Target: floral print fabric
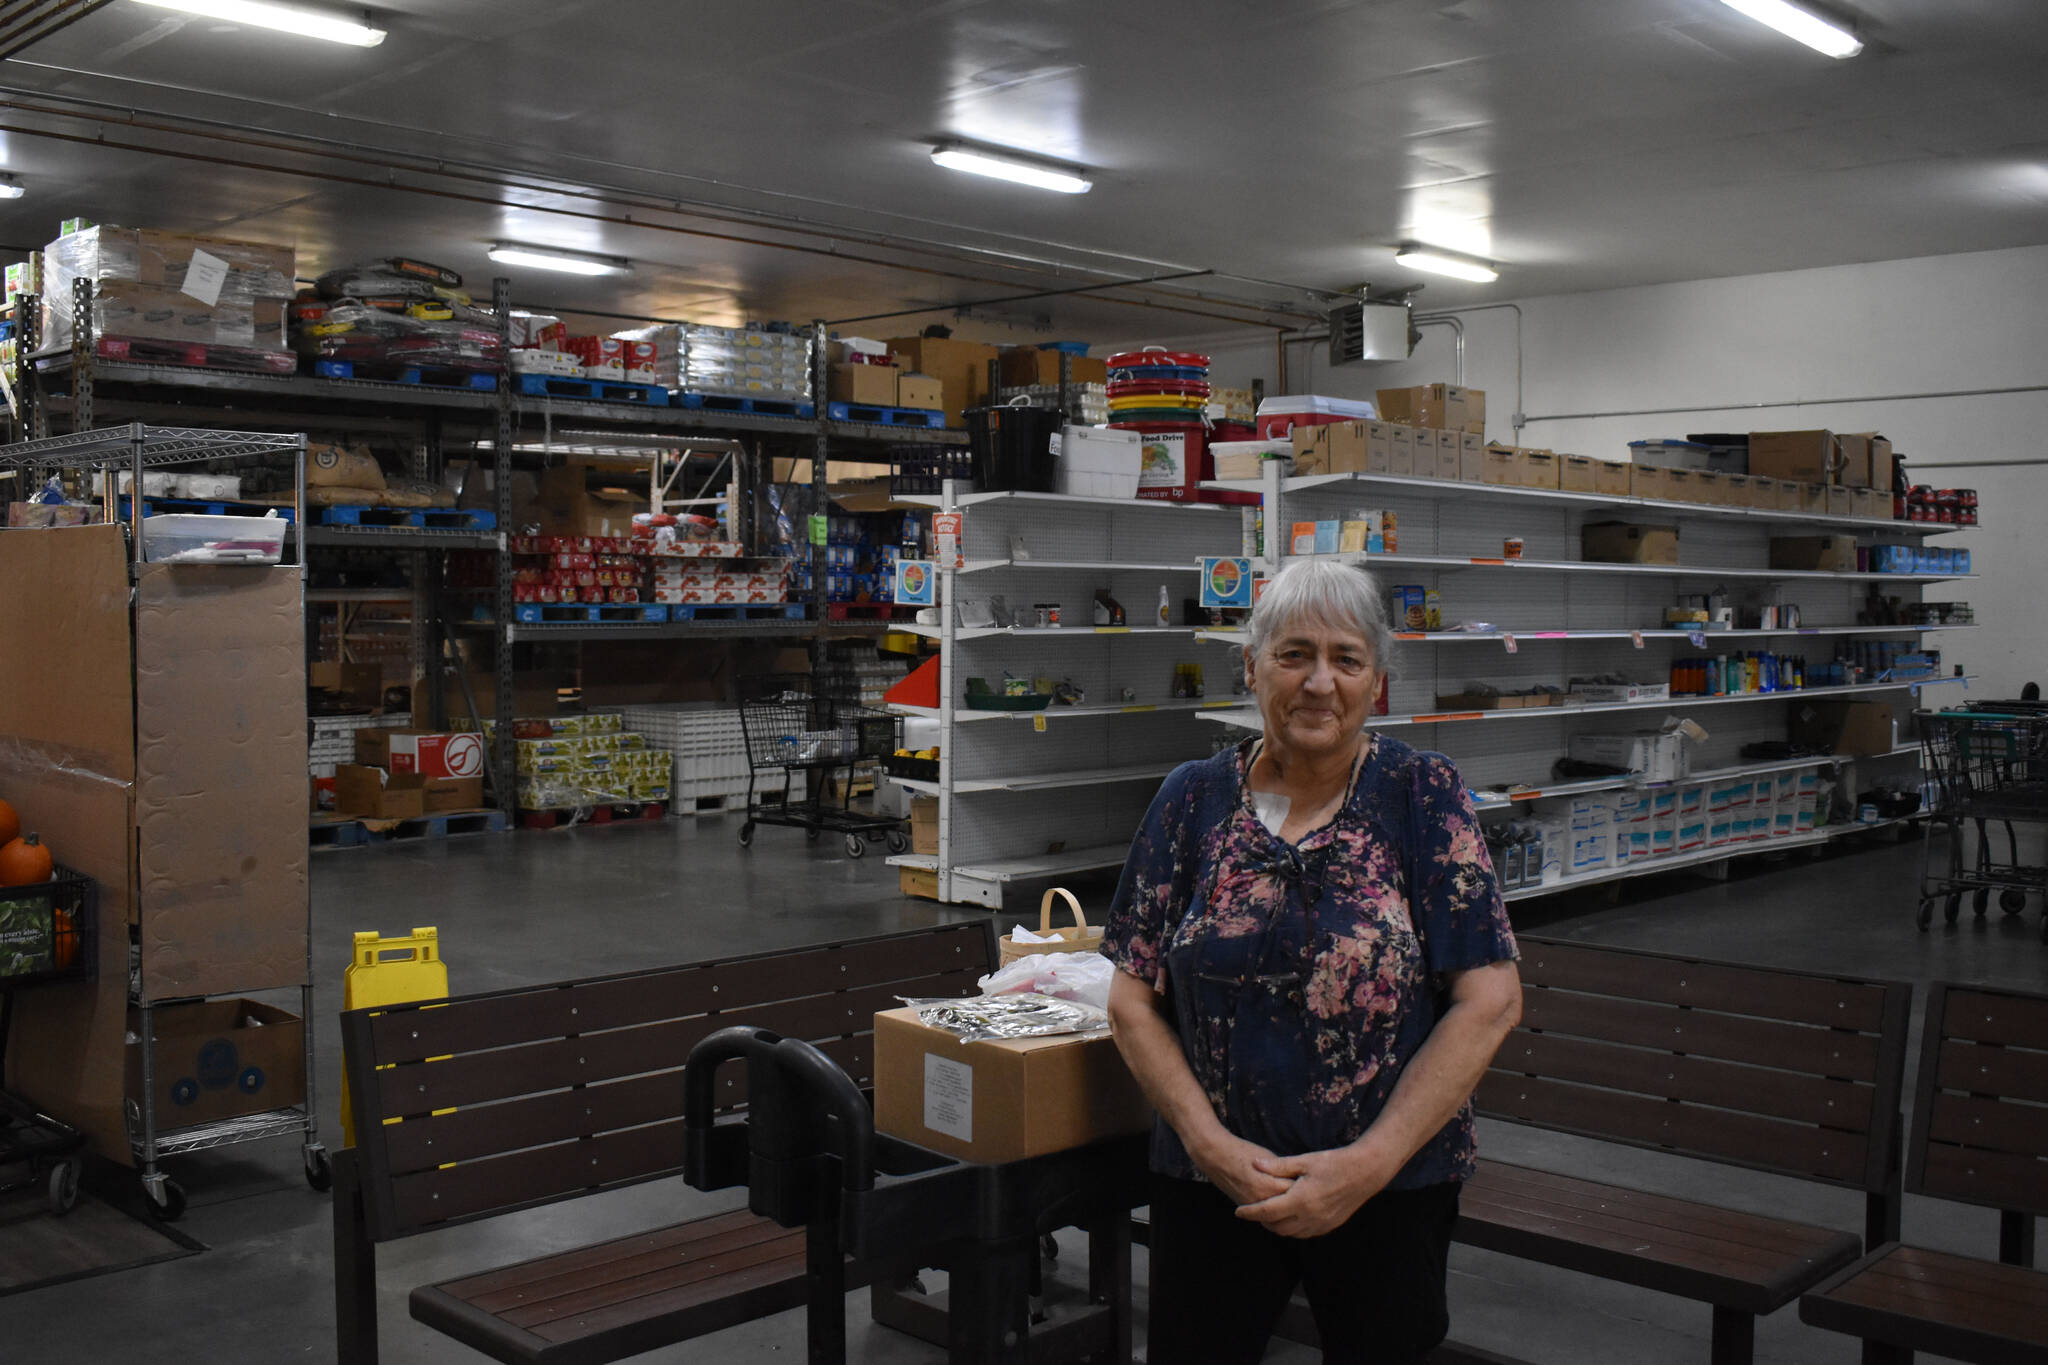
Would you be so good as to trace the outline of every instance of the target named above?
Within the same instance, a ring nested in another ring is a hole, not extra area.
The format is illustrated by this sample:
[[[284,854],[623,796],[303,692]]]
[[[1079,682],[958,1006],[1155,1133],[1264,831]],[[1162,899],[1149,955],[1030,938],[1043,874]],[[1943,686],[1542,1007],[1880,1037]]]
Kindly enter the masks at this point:
[[[1293,846],[1267,830],[1252,808],[1244,778],[1257,741],[1175,770],[1156,795],[1125,866],[1105,934],[1104,950],[1120,968],[1166,994],[1188,1064],[1227,1130],[1284,1156],[1339,1147],[1356,1140],[1381,1112],[1401,1072],[1437,1021],[1446,974],[1517,957],[1513,934],[1464,784],[1449,760],[1375,733],[1337,816]],[[1469,1104],[1403,1168],[1389,1188],[1413,1188],[1469,1177],[1476,1151]],[[1174,1133],[1161,1121],[1154,1132],[1153,1167],[1164,1175],[1200,1178]]]

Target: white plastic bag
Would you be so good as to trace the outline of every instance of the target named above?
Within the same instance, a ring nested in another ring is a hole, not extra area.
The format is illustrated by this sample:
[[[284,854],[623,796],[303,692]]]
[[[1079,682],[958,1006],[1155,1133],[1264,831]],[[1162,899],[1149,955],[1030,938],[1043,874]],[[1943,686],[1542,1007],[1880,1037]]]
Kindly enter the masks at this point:
[[[1084,1003],[1106,1011],[1115,966],[1108,958],[1094,952],[1032,954],[1015,960],[977,982],[983,994],[1034,993]]]

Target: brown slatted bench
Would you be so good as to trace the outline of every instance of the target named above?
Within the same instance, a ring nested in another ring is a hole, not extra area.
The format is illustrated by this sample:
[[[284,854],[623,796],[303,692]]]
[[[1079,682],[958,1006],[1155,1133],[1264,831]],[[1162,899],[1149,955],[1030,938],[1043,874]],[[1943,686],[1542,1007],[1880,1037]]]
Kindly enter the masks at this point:
[[[1866,1196],[1866,1236],[1871,1244],[1897,1237],[1899,1210],[1899,1111],[1910,1004],[1909,985],[1770,969],[1522,937],[1523,1017],[1479,1085],[1474,1104],[1483,1117],[1860,1191]],[[1484,1158],[1464,1191],[1455,1238],[1467,1244],[1711,1305],[1714,1365],[1752,1360],[1755,1319],[1790,1303],[1859,1256],[1864,1242],[1846,1232]]]
[[[998,960],[992,926],[976,921],[663,969],[343,1013],[344,1064],[356,1119],[356,1145],[336,1154],[334,1195],[337,1353],[341,1365],[375,1365],[378,1357],[376,1245],[682,1172],[684,1160],[682,1068],[693,1044],[729,1024],[750,1024],[813,1043],[864,1088],[872,1085],[872,1016],[910,997],[967,995]],[[805,1235],[740,1209],[415,1289],[409,1304],[413,1318],[499,1361],[599,1365],[805,1304]],[[744,1069],[728,1065],[718,1075],[720,1112],[746,1103]],[[867,1281],[866,1267],[848,1268],[849,1288]]]
[[[1997,1209],[2000,1215],[2000,1256],[1996,1262],[1888,1241],[1802,1298],[1799,1315],[1810,1324],[1864,1339],[1863,1360],[1874,1365],[1909,1365],[1915,1350],[1987,1365],[2048,1362],[2048,1272],[2034,1268],[2035,1218],[2048,1215],[2048,996],[1938,983],[1927,1001],[1905,1188],[1909,1193]]]

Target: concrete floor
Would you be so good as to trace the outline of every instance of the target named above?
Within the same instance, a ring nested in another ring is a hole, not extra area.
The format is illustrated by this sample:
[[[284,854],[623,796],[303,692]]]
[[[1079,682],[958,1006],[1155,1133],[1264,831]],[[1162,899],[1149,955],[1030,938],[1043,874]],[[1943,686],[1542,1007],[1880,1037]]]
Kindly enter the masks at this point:
[[[340,983],[353,931],[438,926],[454,991],[467,992],[726,955],[934,923],[966,912],[902,898],[881,859],[844,860],[833,840],[807,847],[798,833],[764,828],[750,853],[737,848],[735,821],[715,819],[398,845],[315,855],[313,897],[322,1137],[334,1144]],[[182,1228],[210,1248],[196,1257],[0,1299],[0,1361],[155,1363],[333,1361],[329,1201],[305,1186],[295,1145],[277,1140],[177,1160],[171,1168],[192,1200]],[[1595,893],[1517,906],[1516,923],[1527,932],[1766,964],[1926,982],[1945,978],[2048,991],[2048,949],[2036,940],[2039,911],[1920,934],[1911,924],[1918,842],[1751,861],[1727,883],[1671,875],[1612,896]],[[1545,1365],[1598,1361],[1706,1361],[1706,1308],[1461,1247],[1452,1254],[1453,1337]],[[673,1180],[597,1196],[381,1248],[382,1359],[390,1365],[482,1359],[408,1318],[405,1293],[421,1283],[742,1204],[732,1191],[706,1196]],[[1488,1152],[1861,1232],[1860,1199],[1815,1186],[1490,1125],[1481,1140]],[[802,1315],[791,1313],[644,1358],[649,1361],[788,1362],[804,1352]],[[1904,1227],[1909,1238],[1978,1255],[1995,1251],[1995,1214],[1909,1199]],[[1853,1342],[1804,1327],[1790,1307],[1759,1324],[1759,1360],[1850,1364],[1859,1357]],[[944,1352],[867,1322],[864,1295],[849,1296],[850,1357],[857,1361],[941,1362]],[[1079,1236],[1068,1232],[1047,1293],[1072,1296],[1086,1282]],[[1318,1354],[1282,1342],[1267,1359],[1294,1365]],[[1086,899],[1106,905],[1106,883]]]

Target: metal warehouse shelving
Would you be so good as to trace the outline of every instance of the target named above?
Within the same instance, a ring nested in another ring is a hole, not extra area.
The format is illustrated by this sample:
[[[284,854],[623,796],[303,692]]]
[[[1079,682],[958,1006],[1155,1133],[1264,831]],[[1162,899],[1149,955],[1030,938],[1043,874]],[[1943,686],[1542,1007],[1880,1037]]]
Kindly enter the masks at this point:
[[[99,410],[246,425],[252,418],[301,419],[320,430],[375,426],[416,439],[415,478],[439,479],[451,445],[468,443],[487,458],[493,477],[496,531],[308,525],[298,516],[290,536],[309,549],[368,549],[413,555],[413,652],[430,694],[415,709],[425,726],[447,723],[438,668],[444,627],[489,631],[494,643],[493,706],[501,716],[514,709],[515,646],[661,640],[822,637],[880,629],[887,623],[825,621],[823,547],[813,547],[812,619],[633,624],[533,624],[515,620],[507,532],[512,520],[510,469],[526,421],[538,420],[544,443],[558,425],[574,431],[568,447],[601,439],[643,445],[707,435],[750,439],[744,487],[764,488],[774,452],[810,459],[813,496],[824,498],[833,450],[966,444],[965,431],[830,421],[826,415],[824,326],[812,325],[815,417],[799,418],[522,395],[502,372],[494,391],[303,375],[271,375],[110,360],[98,357],[91,332],[91,281],[79,280],[71,305],[78,324],[69,351],[37,357],[32,320],[23,338],[13,378],[18,432],[25,438],[47,438],[53,417],[87,429]],[[447,615],[439,588],[440,554],[457,550],[485,551],[496,556],[487,620]],[[510,281],[493,280],[491,302],[509,352]],[[731,512],[756,546],[762,509],[745,499]],[[493,767],[502,773],[514,770],[513,738],[505,726],[496,737]],[[39,300],[30,295],[16,301],[19,315],[34,320]],[[496,798],[508,809],[513,800],[509,782]]]
[[[1969,626],[1857,623],[1860,594],[1890,588],[1915,601],[1925,584],[1975,576],[1785,571],[1760,567],[1772,532],[1823,530],[1924,537],[1956,527],[1376,476],[1280,477],[1276,468],[1267,481],[1216,483],[1210,488],[1261,492],[1266,527],[1341,516],[1351,498],[1397,513],[1400,547],[1395,554],[1335,557],[1371,569],[1382,586],[1437,586],[1448,618],[1484,619],[1484,629],[1400,632],[1390,714],[1367,722],[1453,756],[1485,811],[1507,812],[1533,799],[1643,787],[1640,777],[1545,782],[1574,729],[1627,725],[1640,713],[1698,714],[1711,736],[1699,760],[1701,778],[1860,762],[1879,769],[1918,754],[1911,745],[1857,760],[1822,756],[1779,765],[1736,761],[1744,744],[1783,737],[1788,702],[1915,695],[1924,687],[1968,687],[1974,679],[1953,674],[1783,691],[1601,704],[1454,712],[1433,704],[1474,678],[1510,690],[1608,670],[1664,677],[1672,651],[1698,653],[1774,647],[1791,652],[1846,641],[1930,637]],[[940,899],[998,906],[1007,884],[1120,865],[1132,830],[1157,784],[1176,763],[1215,747],[1183,736],[1188,719],[1256,729],[1259,713],[1248,698],[1171,699],[1144,692],[1131,704],[1087,694],[1087,704],[1026,713],[967,710],[961,703],[966,675],[1097,666],[1102,650],[1247,643],[1244,630],[1176,626],[1144,628],[958,626],[957,597],[1002,594],[1010,605],[1062,594],[1065,610],[1088,609],[1088,587],[1109,584],[1135,618],[1155,601],[1117,590],[1134,576],[1149,585],[1198,568],[1198,555],[1230,553],[1232,506],[957,491],[920,502],[967,512],[963,567],[941,574],[942,625],[906,628],[942,644],[942,705],[897,710],[942,722],[941,777],[901,785],[940,798],[940,854],[895,857],[897,865],[937,873]],[[1637,626],[1657,617],[1679,583],[1744,585],[1799,604],[1809,626],[1711,631]],[[1621,513],[1680,521],[1686,562],[1675,566],[1591,563],[1575,558],[1582,520]],[[1596,877],[1516,890],[1514,899],[1764,851],[1810,846],[1874,826],[1855,825],[1625,866]],[[1504,534],[1521,536],[1531,557],[1510,561],[1495,552]],[[1212,693],[1226,686],[1238,663],[1209,670]],[[1173,553],[1153,552],[1159,536],[1173,536]],[[1030,556],[1015,554],[1010,534],[1021,534]]]

